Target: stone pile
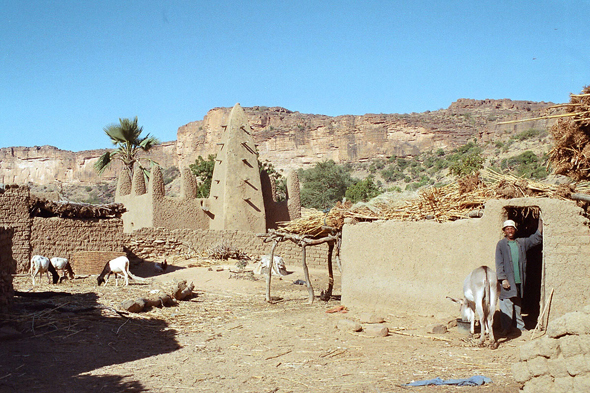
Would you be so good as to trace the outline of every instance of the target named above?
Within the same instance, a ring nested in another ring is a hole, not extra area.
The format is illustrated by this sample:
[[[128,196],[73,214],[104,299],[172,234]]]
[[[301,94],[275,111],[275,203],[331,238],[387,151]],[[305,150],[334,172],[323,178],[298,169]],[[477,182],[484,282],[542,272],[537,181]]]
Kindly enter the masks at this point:
[[[520,361],[512,366],[512,371],[516,381],[523,384],[522,391],[539,393],[546,392],[556,393],[565,392],[590,392],[590,306],[586,306],[582,311],[569,313],[549,323],[546,335],[522,345],[520,349]]]

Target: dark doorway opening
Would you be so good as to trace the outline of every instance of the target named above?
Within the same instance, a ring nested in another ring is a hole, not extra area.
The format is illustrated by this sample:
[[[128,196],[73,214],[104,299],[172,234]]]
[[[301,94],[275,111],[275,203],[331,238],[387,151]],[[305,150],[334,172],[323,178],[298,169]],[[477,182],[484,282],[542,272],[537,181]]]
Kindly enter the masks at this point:
[[[523,319],[527,328],[535,328],[540,311],[541,296],[543,289],[543,244],[533,247],[527,251],[526,283],[522,300],[522,309]],[[506,215],[507,219],[514,220],[517,224],[517,238],[524,238],[533,235],[538,229],[540,213],[540,209],[534,205],[529,207],[505,207]]]

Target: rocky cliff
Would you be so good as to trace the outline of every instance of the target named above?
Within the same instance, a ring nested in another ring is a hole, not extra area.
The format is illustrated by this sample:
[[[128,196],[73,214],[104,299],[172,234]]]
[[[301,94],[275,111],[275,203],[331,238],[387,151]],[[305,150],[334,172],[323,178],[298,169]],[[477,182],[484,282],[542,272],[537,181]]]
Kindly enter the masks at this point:
[[[546,120],[498,126],[497,122],[538,116],[552,103],[504,100],[483,100],[461,99],[451,104],[449,108],[421,113],[401,114],[367,114],[358,116],[348,115],[333,117],[322,115],[304,114],[279,107],[256,107],[244,108],[251,126],[261,159],[270,161],[276,168],[285,170],[311,166],[316,162],[331,159],[339,163],[363,161],[373,158],[393,156],[412,156],[426,150],[442,148],[446,150],[462,145],[473,139],[483,142],[501,139],[530,128],[545,129],[551,124]],[[106,150],[95,150],[76,152],[64,151],[51,146],[36,147],[8,147],[0,149],[0,183],[13,184],[33,183],[42,185],[56,182],[89,184],[112,180],[117,168],[107,171],[100,179],[93,170],[94,161]],[[216,153],[222,129],[226,124],[231,108],[214,108],[201,120],[179,127],[176,141],[166,142],[154,149],[149,156],[166,168],[173,166],[185,167],[194,162],[197,157]]]
[[[498,126],[498,122],[539,116],[552,103],[504,100],[482,100],[460,99],[448,108],[430,112],[405,114],[368,114],[360,116],[349,115],[333,117],[318,115],[304,114],[279,107],[258,107],[244,108],[253,130],[261,160],[268,160],[281,169],[293,169],[308,166],[323,160],[332,159],[337,163],[363,161],[371,158],[396,156],[412,156],[426,150],[442,148],[449,149],[462,145],[474,138],[481,142],[490,141],[531,128],[546,129],[550,123],[546,120]],[[193,122],[179,128],[177,143],[178,162],[182,167],[192,163],[200,155],[204,157],[216,151],[216,145],[231,108],[214,108],[200,121]]]

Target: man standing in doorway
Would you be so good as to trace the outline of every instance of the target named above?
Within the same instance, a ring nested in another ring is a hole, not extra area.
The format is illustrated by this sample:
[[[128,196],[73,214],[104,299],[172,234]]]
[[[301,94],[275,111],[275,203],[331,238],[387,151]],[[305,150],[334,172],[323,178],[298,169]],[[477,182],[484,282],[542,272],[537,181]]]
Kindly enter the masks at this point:
[[[513,220],[506,220],[503,224],[502,229],[505,237],[497,243],[495,257],[497,278],[501,285],[500,303],[502,334],[507,335],[513,326],[514,318],[516,321],[516,327],[521,331],[526,331],[525,325],[521,313],[521,305],[526,279],[527,250],[542,243],[542,237],[543,223],[540,217],[537,231],[531,236],[524,238],[516,238],[517,229],[516,224]]]

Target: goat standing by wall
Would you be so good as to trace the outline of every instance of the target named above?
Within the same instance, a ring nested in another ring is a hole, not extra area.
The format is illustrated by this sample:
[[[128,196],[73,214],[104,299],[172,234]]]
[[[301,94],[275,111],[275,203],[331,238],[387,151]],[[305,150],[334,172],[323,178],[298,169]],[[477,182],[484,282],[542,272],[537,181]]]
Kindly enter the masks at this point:
[[[39,255],[34,255],[31,259],[31,263],[29,272],[32,278],[32,283],[34,287],[35,283],[35,277],[38,273],[40,277],[46,272],[50,284],[51,283],[51,279],[48,274],[51,273],[53,277],[53,284],[57,283],[59,279],[59,276],[49,259],[43,256]]]
[[[105,266],[101,274],[98,276],[97,280],[99,287],[103,282],[106,285],[111,274],[115,274],[116,286],[118,286],[118,275],[122,275],[125,280],[125,285],[129,285],[129,277],[135,280],[144,281],[144,279],[140,277],[134,275],[129,271],[129,267],[130,263],[128,257],[122,256],[114,259],[108,262]]]
[[[73,278],[74,280],[74,273],[68,260],[68,259],[60,257],[55,257],[50,259],[51,264],[55,269],[57,271],[61,271],[63,275],[60,279],[60,282],[67,277],[68,278],[72,280]]]
[[[480,336],[479,345],[483,346],[487,332],[491,341],[490,345],[492,349],[498,348],[493,331],[493,321],[494,315],[498,301],[500,289],[496,274],[493,270],[486,266],[480,266],[472,271],[464,280],[463,289],[465,298],[460,300],[449,298],[453,301],[460,304],[460,309],[463,320],[471,322],[470,333],[474,334],[475,319],[476,313],[479,317],[480,328],[481,332]]]

